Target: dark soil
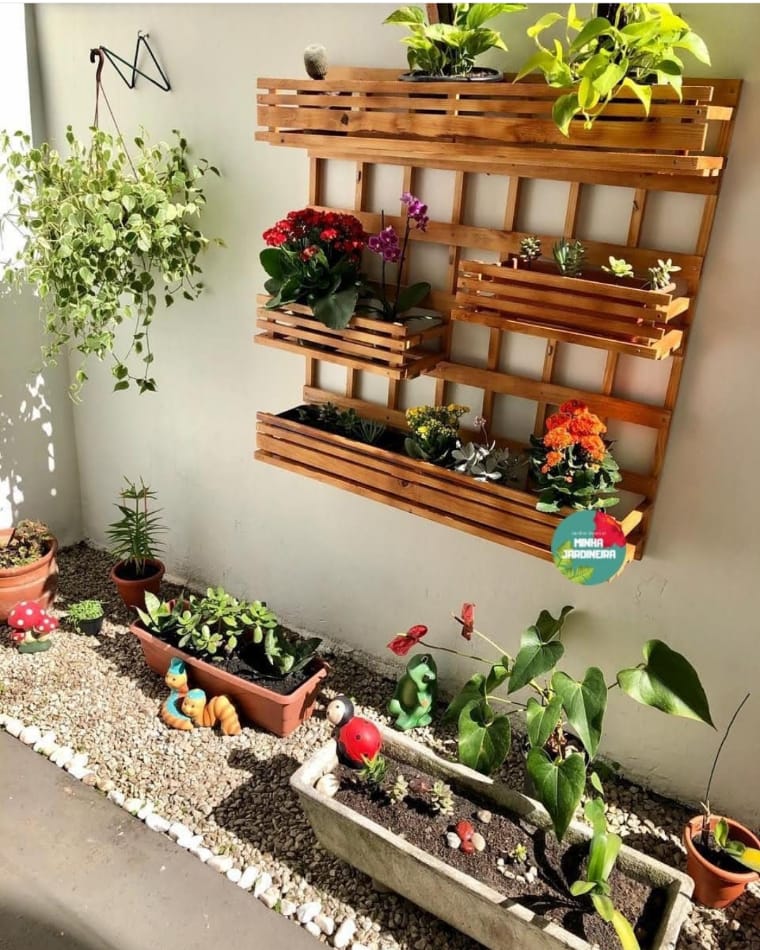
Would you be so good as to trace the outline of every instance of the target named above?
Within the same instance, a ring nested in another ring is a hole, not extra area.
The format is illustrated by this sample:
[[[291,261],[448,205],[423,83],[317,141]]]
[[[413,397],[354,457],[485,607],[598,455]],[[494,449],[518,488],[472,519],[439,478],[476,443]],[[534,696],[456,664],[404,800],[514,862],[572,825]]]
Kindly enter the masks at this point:
[[[145,580],[154,576],[159,572],[160,568],[154,564],[146,563],[142,570],[138,570],[135,564],[131,562],[126,562],[119,565],[114,571],[117,577],[123,580],[135,581],[138,580]]]
[[[576,898],[569,893],[569,885],[582,876],[588,850],[587,845],[559,844],[553,834],[538,830],[507,813],[499,814],[491,803],[454,795],[454,814],[449,818],[433,814],[425,798],[411,793],[400,805],[391,804],[384,793],[359,780],[355,772],[341,765],[338,775],[341,785],[336,800],[371,819],[448,864],[469,875],[603,950],[619,950],[620,945],[613,928],[595,913],[588,897]],[[649,948],[659,925],[666,898],[665,890],[653,890],[614,869],[609,879],[614,905],[633,925],[642,950]],[[485,852],[469,854],[448,847],[445,835],[461,819],[468,819],[487,841]],[[428,779],[412,767],[391,762],[384,787],[388,789],[400,771],[408,779]],[[496,862],[503,857],[506,868],[518,875],[534,865],[538,870],[538,878],[531,884],[509,878],[500,872]],[[526,863],[513,864],[510,854],[518,843],[527,849]],[[478,821],[474,813],[481,807],[492,810],[492,821],[487,824]]]
[[[735,860],[724,852],[712,847],[711,845],[703,845],[701,835],[692,839],[692,843],[701,856],[712,865],[720,870],[736,874],[744,874],[751,873],[749,869]]]

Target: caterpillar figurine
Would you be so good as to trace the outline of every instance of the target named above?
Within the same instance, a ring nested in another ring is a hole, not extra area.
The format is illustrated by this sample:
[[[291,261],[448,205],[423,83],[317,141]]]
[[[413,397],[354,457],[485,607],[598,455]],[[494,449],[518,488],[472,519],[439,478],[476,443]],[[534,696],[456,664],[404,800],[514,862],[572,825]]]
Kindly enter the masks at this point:
[[[207,701],[205,692],[200,689],[189,689],[186,664],[178,658],[172,658],[164,680],[170,690],[170,695],[161,706],[159,713],[161,720],[169,727],[188,732],[195,727],[212,727],[218,723],[224,735],[237,735],[241,733],[241,727],[235,708],[227,697],[222,695],[214,697]]]
[[[238,735],[242,732],[240,724],[235,708],[227,697],[223,695],[216,696],[207,701],[205,692],[200,689],[192,689],[187,693],[182,702],[181,708],[183,713],[187,715],[195,726],[202,727],[212,727],[218,723],[224,735]]]

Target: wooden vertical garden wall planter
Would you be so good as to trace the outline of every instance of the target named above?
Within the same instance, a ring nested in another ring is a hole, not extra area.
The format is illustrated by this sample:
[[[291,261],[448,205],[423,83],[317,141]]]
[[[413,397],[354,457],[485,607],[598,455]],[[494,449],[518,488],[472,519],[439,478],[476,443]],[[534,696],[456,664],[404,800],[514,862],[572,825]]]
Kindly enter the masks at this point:
[[[305,403],[331,403],[404,430],[403,382],[421,374],[435,379],[434,405],[449,403],[453,384],[481,390],[481,405],[473,405],[500,445],[525,445],[493,430],[496,401],[513,398],[535,402],[534,433],[540,435],[551,408],[570,398],[580,399],[605,420],[641,426],[653,433],[651,459],[646,470],[621,472],[629,509],[621,517],[632,557],[642,557],[650,524],[736,111],[742,82],[729,79],[685,80],[681,103],[669,87],[655,87],[648,119],[634,99],[618,98],[589,132],[577,120],[565,139],[550,120],[554,91],[541,82],[479,84],[402,83],[394,69],[336,69],[327,80],[259,79],[257,140],[307,150],[310,164],[309,206],[322,208],[329,161],[355,162],[354,207],[332,209],[356,214],[368,231],[379,231],[381,215],[368,210],[369,179],[377,165],[401,166],[403,191],[414,191],[420,168],[451,171],[451,209],[447,220],[431,220],[426,232],[412,231],[412,255],[419,241],[444,246],[449,251],[445,282],[431,293],[429,304],[445,316],[426,338],[386,326],[381,336],[357,316],[347,332],[326,331],[300,307],[281,313],[264,310],[265,297],[259,298],[256,342],[297,352],[306,359]],[[535,511],[536,495],[518,487],[479,483],[464,475],[309,427],[291,411],[276,416],[259,412],[256,458],[542,558],[550,558],[551,535],[560,517]],[[582,279],[516,266],[514,259],[525,232],[515,229],[528,197],[522,182],[531,179],[568,183],[563,234],[538,234],[547,251],[558,237],[583,239],[589,266]],[[692,252],[685,253],[640,246],[649,195],[659,191],[699,196],[703,209]],[[588,240],[577,230],[584,191],[598,185],[631,189],[631,210],[622,225],[624,244]],[[465,223],[470,177],[482,173],[507,179],[503,226],[487,228]],[[668,362],[669,373],[662,400],[629,399],[620,393],[619,360],[628,357]],[[665,257],[681,268],[675,287],[656,292],[609,281],[599,270],[610,255],[627,259],[639,275]],[[598,383],[582,390],[558,382],[558,354],[571,345],[607,352]],[[532,377],[508,372],[503,366],[503,343],[516,333],[546,339],[542,365]],[[456,358],[456,328],[463,323],[487,327],[482,354],[474,365]],[[384,404],[360,398],[363,371],[388,377]],[[345,366],[346,380],[342,393],[329,390],[320,383],[322,361]],[[399,227],[404,217],[386,214],[385,223]],[[497,260],[486,263],[474,258],[477,251]]]

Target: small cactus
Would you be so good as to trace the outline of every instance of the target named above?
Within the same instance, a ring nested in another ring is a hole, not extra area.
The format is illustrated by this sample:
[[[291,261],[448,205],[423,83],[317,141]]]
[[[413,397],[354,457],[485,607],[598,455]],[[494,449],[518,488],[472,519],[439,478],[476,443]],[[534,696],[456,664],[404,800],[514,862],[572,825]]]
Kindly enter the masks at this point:
[[[361,780],[371,785],[380,786],[384,780],[387,770],[387,760],[381,755],[377,754],[373,758],[363,757],[363,765],[358,774]]]
[[[529,263],[541,257],[542,247],[540,239],[537,236],[533,235],[523,238],[520,242],[520,252],[519,256],[520,260]]]
[[[585,263],[585,248],[581,241],[561,239],[553,245],[553,255],[558,268],[561,275],[571,277],[580,277]]]
[[[431,806],[434,812],[448,817],[452,815],[454,811],[454,804],[452,791],[449,785],[440,780],[434,782],[430,795]]]
[[[609,261],[610,266],[602,265],[602,270],[617,277],[634,277],[634,271],[632,265],[624,259],[620,259],[610,256]]]
[[[409,784],[403,774],[399,773],[396,778],[389,792],[389,797],[394,804],[400,804],[406,797],[409,791]]]

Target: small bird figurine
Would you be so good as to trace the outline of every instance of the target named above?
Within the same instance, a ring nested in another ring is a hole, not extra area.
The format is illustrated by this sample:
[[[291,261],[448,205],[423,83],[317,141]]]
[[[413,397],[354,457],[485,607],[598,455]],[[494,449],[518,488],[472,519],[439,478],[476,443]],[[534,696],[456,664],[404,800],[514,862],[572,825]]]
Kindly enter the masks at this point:
[[[382,739],[378,728],[372,721],[356,716],[353,702],[346,695],[340,695],[330,702],[326,711],[326,717],[337,729],[336,739],[340,758],[347,765],[353,768],[362,768],[367,760],[371,761],[378,755],[382,746]]]

